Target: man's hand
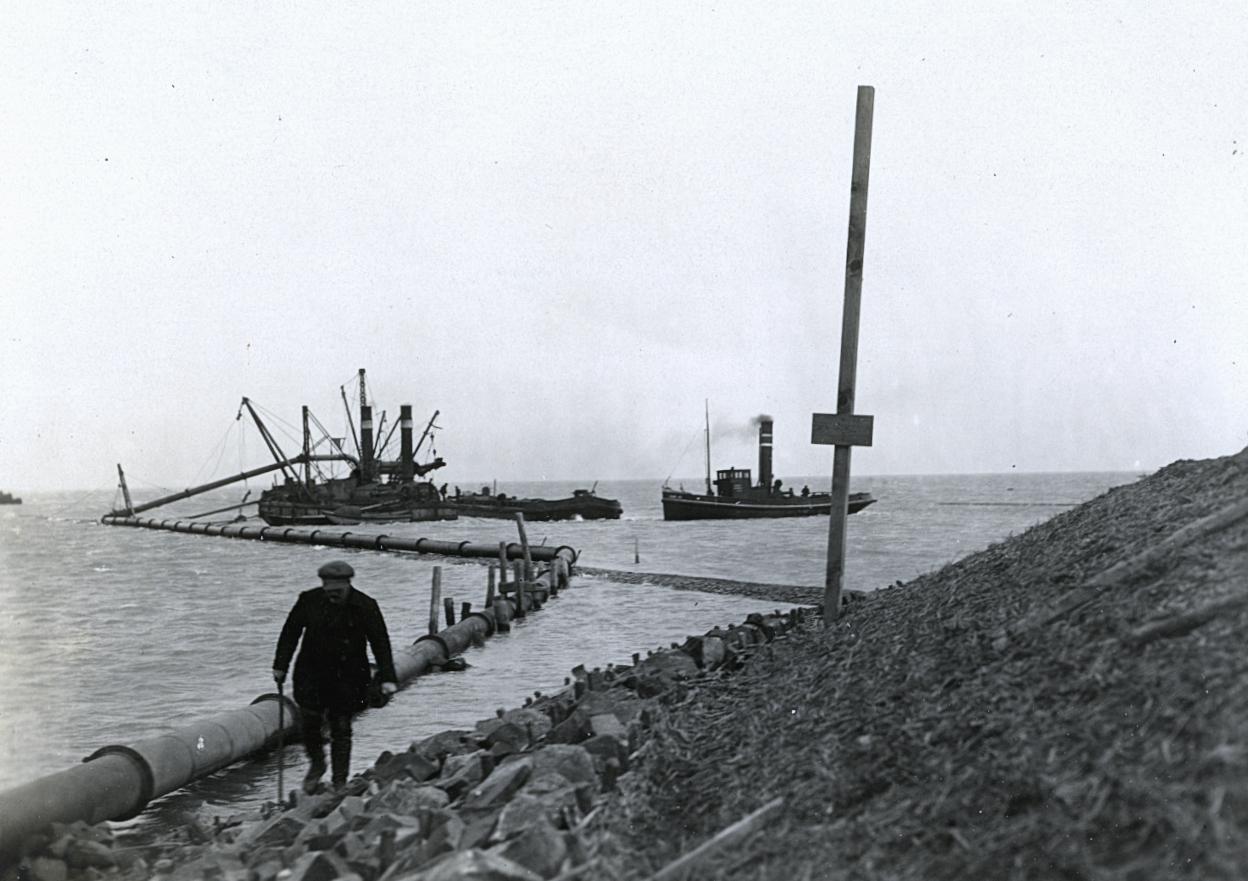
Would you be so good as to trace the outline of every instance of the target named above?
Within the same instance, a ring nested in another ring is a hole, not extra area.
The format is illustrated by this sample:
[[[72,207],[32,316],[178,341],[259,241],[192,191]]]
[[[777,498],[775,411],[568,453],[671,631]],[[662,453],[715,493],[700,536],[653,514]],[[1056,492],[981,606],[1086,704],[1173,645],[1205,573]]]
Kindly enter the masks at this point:
[[[281,686],[284,682],[286,678],[286,671],[279,668],[273,668],[272,672],[273,678],[277,685]]]
[[[394,682],[383,681],[380,685],[380,689],[382,693],[388,696],[395,694],[398,691],[397,686]]]

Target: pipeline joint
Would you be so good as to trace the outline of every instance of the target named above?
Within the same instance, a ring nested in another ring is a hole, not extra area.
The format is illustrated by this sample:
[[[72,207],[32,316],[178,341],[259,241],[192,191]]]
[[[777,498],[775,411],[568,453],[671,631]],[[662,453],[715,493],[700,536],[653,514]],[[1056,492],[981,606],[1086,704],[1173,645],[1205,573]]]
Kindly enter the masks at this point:
[[[134,803],[125,814],[111,819],[122,821],[131,819],[140,814],[152,799],[155,789],[155,779],[151,767],[143,756],[130,747],[122,745],[110,745],[101,748],[83,759],[84,763],[107,756],[114,755],[122,757],[130,761],[134,767],[140,779],[139,793]]]

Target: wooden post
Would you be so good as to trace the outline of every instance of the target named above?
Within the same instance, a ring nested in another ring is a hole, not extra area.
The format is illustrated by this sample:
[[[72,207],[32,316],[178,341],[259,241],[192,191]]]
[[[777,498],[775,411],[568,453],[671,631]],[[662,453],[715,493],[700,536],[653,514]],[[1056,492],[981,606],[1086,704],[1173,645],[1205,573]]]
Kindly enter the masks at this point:
[[[468,617],[471,613],[472,605],[470,601],[465,601],[461,603],[460,617],[460,621],[462,621]]]
[[[503,586],[507,581],[507,569],[508,565],[507,542],[499,542],[499,564],[500,566],[499,589],[500,594],[507,592]]]
[[[493,608],[493,603],[495,595],[495,588],[496,572],[494,564],[490,563],[488,572],[487,589],[485,604],[486,609]]]
[[[825,626],[839,615],[843,589],[851,455],[853,445],[871,445],[872,417],[854,416],[856,372],[872,132],[874,87],[858,86],[857,97],[843,311],[836,415],[815,414],[812,430],[812,443],[834,445],[831,510],[823,608]]]
[[[439,629],[439,609],[441,594],[441,566],[436,566],[433,568],[430,613],[428,630],[429,634],[436,634]]]
[[[639,565],[639,539],[635,535],[634,540],[634,563]]]
[[[526,532],[524,516],[522,512],[516,512],[515,517],[521,542],[524,562],[523,575],[523,580],[528,581],[532,579],[533,568],[531,554]]]
[[[493,607],[495,614],[495,627],[498,632],[510,632],[510,616],[505,609],[507,605],[507,600],[501,596],[495,598]]]
[[[523,563],[518,560],[513,561],[514,570],[513,574],[515,577],[514,588],[516,599],[516,613],[515,617],[520,618],[526,617],[524,602],[525,584],[521,570]]]
[[[445,614],[445,620],[448,627],[455,625],[455,617],[454,598],[448,596],[443,599],[444,610]]]

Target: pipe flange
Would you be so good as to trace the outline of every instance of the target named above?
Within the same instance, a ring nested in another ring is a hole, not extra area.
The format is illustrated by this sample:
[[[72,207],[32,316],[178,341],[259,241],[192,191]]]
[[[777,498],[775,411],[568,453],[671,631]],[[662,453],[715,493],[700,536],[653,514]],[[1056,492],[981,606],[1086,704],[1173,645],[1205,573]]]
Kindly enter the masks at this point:
[[[381,551],[386,549],[383,544],[383,540],[388,538],[388,534],[377,535],[373,543],[375,549]]]
[[[119,821],[129,820],[139,815],[146,807],[154,795],[155,783],[153,773],[146,759],[133,748],[122,745],[110,745],[101,748],[84,759],[84,763],[110,755],[122,756],[132,763],[140,778],[140,792],[135,804],[124,816],[119,816],[111,819]]]
[[[437,642],[441,648],[445,659],[449,661],[452,656],[449,647],[444,638],[437,634],[426,634],[415,639],[412,645],[416,645],[423,641],[431,640]]]
[[[461,622],[469,618],[480,618],[486,622],[486,634],[487,638],[494,635],[496,631],[496,627],[492,615],[479,611],[473,611],[461,619]]]
[[[257,697],[251,702],[250,706],[269,701],[279,701],[285,705],[287,717],[297,730],[302,722],[301,710],[291,697],[283,694],[266,693]],[[269,741],[275,740],[279,734],[275,734]]]

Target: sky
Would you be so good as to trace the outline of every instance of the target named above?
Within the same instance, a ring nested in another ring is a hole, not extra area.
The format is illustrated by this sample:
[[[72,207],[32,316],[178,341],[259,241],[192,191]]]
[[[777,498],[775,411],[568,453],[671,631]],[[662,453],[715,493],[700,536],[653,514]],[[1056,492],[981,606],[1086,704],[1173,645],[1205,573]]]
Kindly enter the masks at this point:
[[[1248,447],[1248,75],[1248,11],[1242,4],[1030,3],[211,3],[6,3],[0,84],[0,489],[110,489],[120,462],[138,486],[181,487],[267,461],[260,439],[234,420],[243,395],[294,427],[305,403],[334,434],[346,432],[341,393],[364,367],[378,410],[413,404],[418,424],[439,410],[435,445],[448,480],[643,479],[701,475],[704,408],[709,406],[714,467],[755,466],[753,417],[774,416],[776,475],[831,474],[831,448],[811,445],[811,414],[835,411],[856,87],[876,88],[855,410],[875,417],[874,446],[854,450],[854,474],[1156,469],[1176,459],[1221,456]]]

